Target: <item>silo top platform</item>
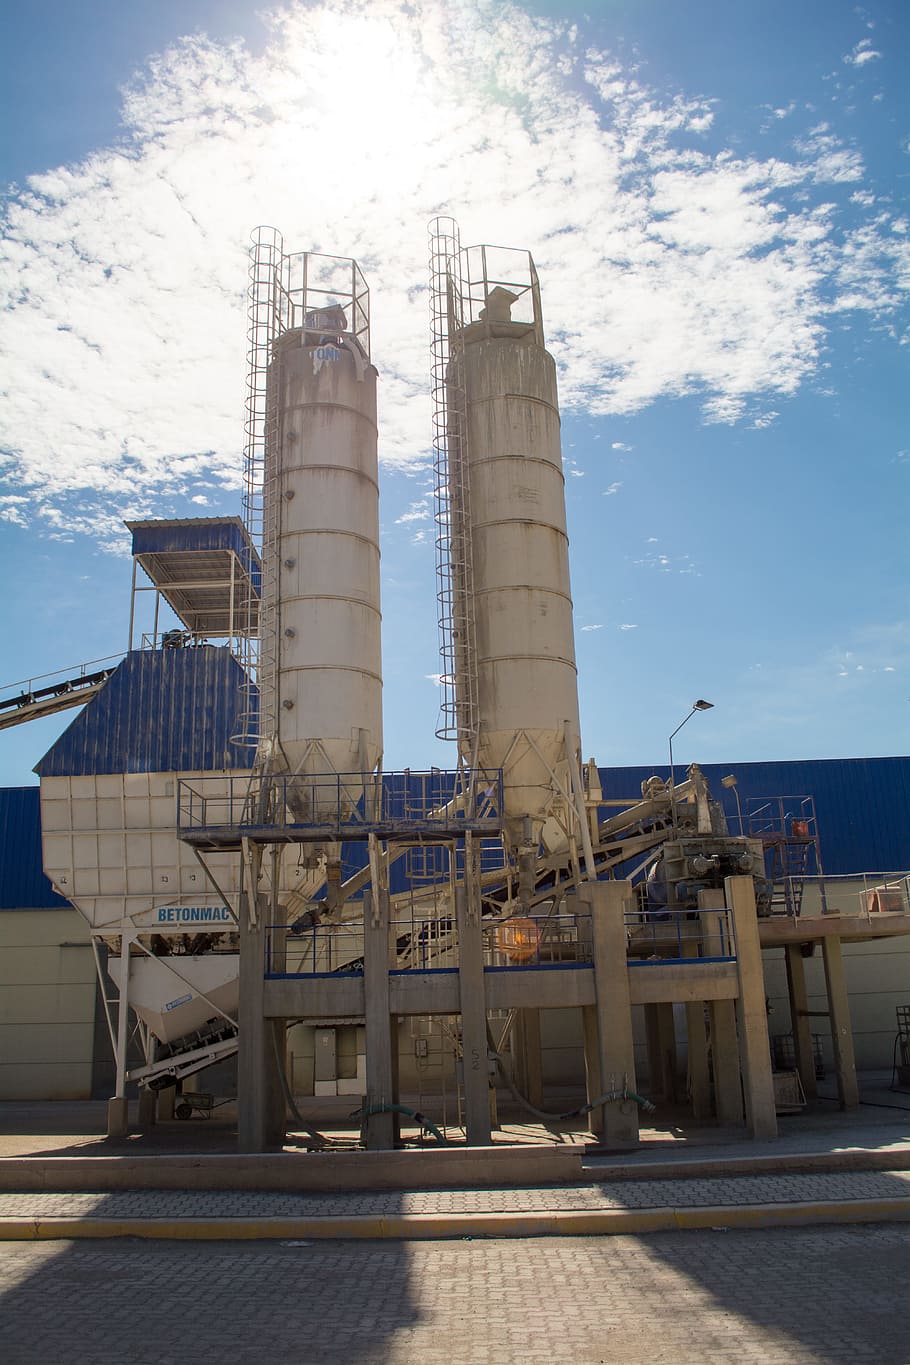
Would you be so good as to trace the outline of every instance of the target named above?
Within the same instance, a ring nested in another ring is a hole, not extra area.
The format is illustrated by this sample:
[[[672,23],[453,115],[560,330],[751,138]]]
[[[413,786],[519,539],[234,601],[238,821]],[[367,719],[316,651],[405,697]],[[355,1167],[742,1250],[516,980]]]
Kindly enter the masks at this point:
[[[261,561],[244,524],[238,516],[189,519],[133,521],[125,523],[132,534],[132,556],[188,631],[199,637],[225,637],[256,630],[261,584]]]

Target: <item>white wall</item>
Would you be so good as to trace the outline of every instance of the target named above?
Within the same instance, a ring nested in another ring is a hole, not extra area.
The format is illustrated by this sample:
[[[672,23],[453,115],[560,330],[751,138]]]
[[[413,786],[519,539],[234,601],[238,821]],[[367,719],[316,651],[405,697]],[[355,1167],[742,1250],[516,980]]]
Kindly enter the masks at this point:
[[[84,918],[74,909],[0,911],[0,1098],[10,1100],[87,1099],[91,1096],[96,977],[88,930]]]

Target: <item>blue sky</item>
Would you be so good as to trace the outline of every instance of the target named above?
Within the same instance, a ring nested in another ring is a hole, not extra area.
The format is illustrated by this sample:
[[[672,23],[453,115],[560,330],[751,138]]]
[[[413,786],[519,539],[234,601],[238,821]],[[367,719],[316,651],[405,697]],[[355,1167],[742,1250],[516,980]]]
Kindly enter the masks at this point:
[[[116,653],[126,645],[130,572],[124,517],[238,513],[244,386],[246,240],[256,223],[275,223],[289,248],[357,256],[372,287],[374,359],[380,371],[386,767],[453,763],[454,749],[433,739],[438,702],[429,446],[426,220],[439,211],[457,216],[465,243],[491,241],[530,249],[540,272],[546,328],[559,366],[583,744],[602,764],[665,763],[666,737],[700,695],[716,704],[684,729],[673,749],[679,763],[906,753],[910,694],[907,321],[910,143],[908,7],[897,0],[877,4],[614,0],[589,5],[367,0],[261,8],[243,3],[37,0],[5,9],[0,36],[0,182],[7,186],[2,259],[0,458],[1,683]],[[72,714],[0,733],[0,784],[19,785]]]

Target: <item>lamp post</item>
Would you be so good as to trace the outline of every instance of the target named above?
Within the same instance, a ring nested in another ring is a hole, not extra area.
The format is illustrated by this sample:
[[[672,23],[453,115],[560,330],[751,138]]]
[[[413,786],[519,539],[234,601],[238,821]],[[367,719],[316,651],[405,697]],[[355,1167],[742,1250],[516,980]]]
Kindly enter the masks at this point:
[[[698,699],[694,703],[690,711],[670,735],[668,740],[669,750],[670,786],[671,824],[675,832],[677,825],[675,796],[674,792],[675,782],[673,752],[673,739],[696,711],[705,711],[713,708],[714,704],[702,699]]]

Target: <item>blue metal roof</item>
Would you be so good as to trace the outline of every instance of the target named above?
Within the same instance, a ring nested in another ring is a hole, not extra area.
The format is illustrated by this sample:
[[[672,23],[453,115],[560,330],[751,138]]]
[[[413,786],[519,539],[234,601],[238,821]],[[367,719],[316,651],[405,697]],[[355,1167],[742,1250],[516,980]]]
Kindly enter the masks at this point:
[[[248,558],[254,563],[258,574],[258,558],[247,530],[239,517],[214,517],[216,518],[160,519],[127,522],[127,527],[132,533],[132,555],[192,552],[219,550],[233,550],[241,560]]]
[[[732,830],[738,830],[734,791],[722,788],[720,779],[734,773],[741,804],[745,807],[750,799],[813,796],[824,872],[827,876],[865,871],[886,872],[910,870],[910,757],[762,762],[701,765],[713,796],[724,806]],[[668,777],[666,765],[599,769],[605,798],[639,795],[642,781],[655,774]],[[676,781],[685,777],[683,767],[676,767]]]
[[[43,871],[41,845],[39,787],[0,788],[0,910],[23,909],[59,909],[69,907],[69,902],[56,894]]]
[[[40,777],[149,772],[208,771],[252,766],[253,749],[232,743],[245,704],[243,671],[228,649],[206,645],[196,647],[130,652],[98,695],[83,710],[33,769]]]

